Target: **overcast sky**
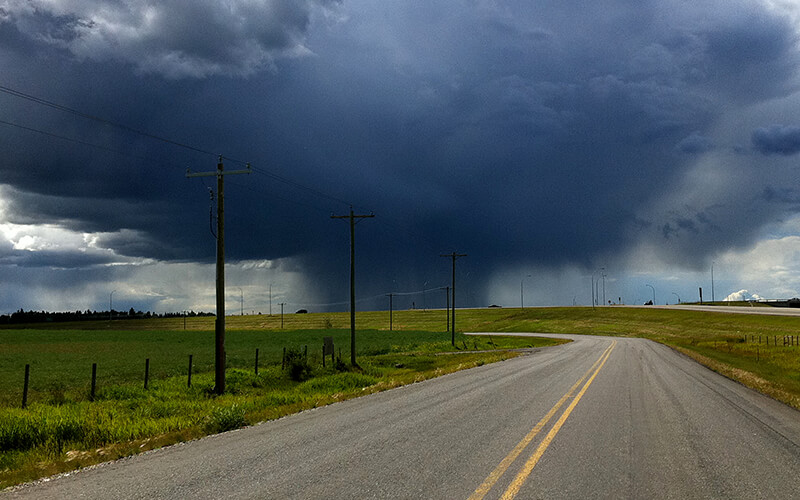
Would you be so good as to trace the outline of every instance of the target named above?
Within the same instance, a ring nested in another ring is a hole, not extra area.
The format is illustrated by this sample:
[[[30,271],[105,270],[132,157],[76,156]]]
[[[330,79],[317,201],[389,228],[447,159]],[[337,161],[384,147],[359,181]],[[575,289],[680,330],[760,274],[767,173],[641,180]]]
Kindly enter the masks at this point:
[[[284,301],[289,309],[345,310],[348,298],[348,224],[329,215],[375,213],[356,226],[357,286],[361,309],[388,308],[388,292],[401,293],[395,307],[443,307],[451,268],[445,252],[469,254],[457,262],[458,306],[519,305],[522,290],[526,306],[591,304],[592,280],[605,274],[605,300],[640,303],[655,296],[658,303],[697,300],[699,286],[710,300],[712,264],[716,300],[740,291],[766,298],[800,297],[800,124],[799,61],[800,3],[791,0],[527,1],[208,0],[147,2],[120,0],[0,0],[0,312],[28,309],[71,310],[129,308],[162,312],[188,309],[214,311],[214,241],[210,219],[212,178],[186,178],[186,170],[213,171],[221,154],[227,171],[253,164],[253,174],[226,177],[227,312],[269,312],[270,286],[274,313]]]

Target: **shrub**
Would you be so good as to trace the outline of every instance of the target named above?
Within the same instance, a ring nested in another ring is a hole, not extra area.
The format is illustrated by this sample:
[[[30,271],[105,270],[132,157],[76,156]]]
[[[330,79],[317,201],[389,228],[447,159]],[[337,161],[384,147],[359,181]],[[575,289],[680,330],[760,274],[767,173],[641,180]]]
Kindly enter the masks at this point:
[[[243,427],[247,425],[244,408],[237,404],[227,407],[215,407],[206,420],[206,430],[212,433],[219,433]]]
[[[310,375],[311,369],[302,351],[298,348],[287,348],[285,362],[288,369],[289,376],[291,380],[299,382],[307,379]]]

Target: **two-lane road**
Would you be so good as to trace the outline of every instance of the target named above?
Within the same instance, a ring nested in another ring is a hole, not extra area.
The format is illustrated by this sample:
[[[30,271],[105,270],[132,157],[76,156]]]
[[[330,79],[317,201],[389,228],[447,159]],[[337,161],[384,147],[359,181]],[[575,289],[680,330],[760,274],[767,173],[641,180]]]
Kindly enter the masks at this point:
[[[800,486],[800,413],[724,378],[661,345],[639,339],[569,336],[576,341],[500,363],[479,367],[410,386],[324,407],[256,426],[160,450],[6,492],[7,498],[464,498],[797,498]]]

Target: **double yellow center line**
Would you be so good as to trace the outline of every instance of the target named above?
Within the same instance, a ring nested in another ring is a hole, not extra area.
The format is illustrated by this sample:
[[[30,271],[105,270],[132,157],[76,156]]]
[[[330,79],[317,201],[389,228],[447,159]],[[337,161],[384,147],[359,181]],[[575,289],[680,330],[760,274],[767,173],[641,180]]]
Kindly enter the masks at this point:
[[[588,370],[550,410],[536,425],[511,451],[489,475],[486,479],[469,498],[469,500],[482,500],[508,469],[568,400],[570,399],[581,384],[585,383],[569,405],[559,418],[503,494],[502,500],[510,500],[514,498],[544,453],[551,442],[606,362],[615,346],[616,340],[610,345]]]

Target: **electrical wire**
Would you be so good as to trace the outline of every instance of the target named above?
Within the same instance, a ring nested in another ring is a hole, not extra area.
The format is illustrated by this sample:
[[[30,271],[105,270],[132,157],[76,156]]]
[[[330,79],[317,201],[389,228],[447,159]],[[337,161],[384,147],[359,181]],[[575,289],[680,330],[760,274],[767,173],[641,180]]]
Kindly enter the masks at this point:
[[[220,156],[226,160],[241,164],[248,164],[246,161],[219,154],[205,149],[128,126],[124,124],[77,110],[6,86],[0,85],[0,92],[38,104],[94,121],[132,133],[168,144],[204,154],[215,156]],[[348,206],[353,204],[346,201],[264,169],[258,168],[252,168],[255,172],[294,187],[316,195]],[[120,153],[120,152],[79,140],[67,138],[39,130],[3,121],[2,123],[35,132],[88,146]]]
[[[41,105],[113,127],[148,138],[203,154],[215,156],[221,156],[226,160],[245,165],[247,162],[215,153],[206,149],[137,129],[108,119],[97,116],[26,93],[0,84],[0,92]],[[274,180],[324,199],[348,206],[355,206],[351,202],[306,185],[260,167],[252,167],[252,171],[257,174]],[[50,137],[125,156],[154,163],[164,163],[154,159],[134,155],[115,149],[25,126],[4,120],[0,120],[1,124],[44,135]],[[383,216],[376,218],[379,226],[388,226],[396,231],[387,233],[396,238],[398,231],[414,236],[407,228],[395,223],[389,217]],[[291,203],[322,211],[320,208],[273,194],[272,197]],[[423,239],[424,244],[430,246],[428,242]],[[360,209],[365,207],[356,207]]]
[[[279,175],[257,167],[251,167],[251,169],[254,173],[259,174],[283,183],[308,192],[323,198],[349,206],[352,204],[344,200],[302,184]]]
[[[296,306],[317,307],[329,307],[349,304],[350,300],[340,302],[321,304],[312,304],[301,302],[287,302],[287,304],[291,304]],[[411,292],[406,292],[390,293],[394,296],[405,296],[418,295],[432,291],[445,289],[445,287],[437,287]],[[389,293],[380,294],[358,299],[354,302],[358,303],[375,300],[381,298],[388,297]]]
[[[205,154],[217,156],[217,154],[210,151],[160,136],[100,117],[93,115],[28,94],[0,85],[0,92],[17,97],[39,104],[97,122],[159,141],[197,152]]]
[[[139,160],[141,160],[153,163],[162,163],[158,160],[151,158],[135,155],[112,148],[92,143],[78,139],[68,137],[37,129],[0,119],[0,124],[17,128],[23,130],[40,134],[53,138],[109,152]]]

